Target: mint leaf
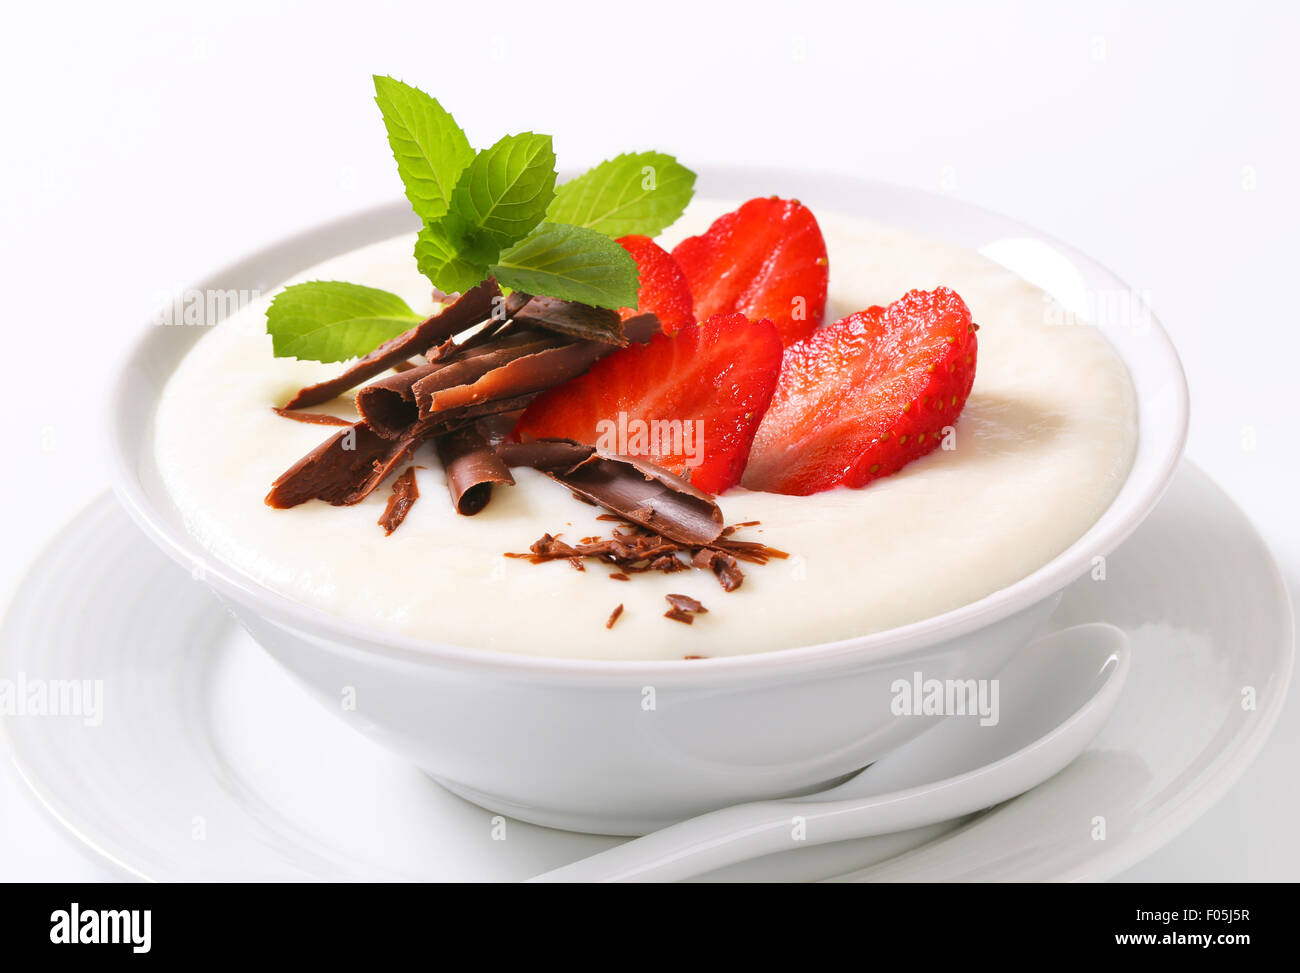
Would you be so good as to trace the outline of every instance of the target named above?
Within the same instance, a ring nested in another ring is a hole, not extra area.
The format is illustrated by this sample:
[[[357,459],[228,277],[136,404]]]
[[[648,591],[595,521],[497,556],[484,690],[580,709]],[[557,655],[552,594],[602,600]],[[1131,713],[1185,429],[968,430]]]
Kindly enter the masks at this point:
[[[313,281],[289,286],[275,297],[267,311],[267,332],[272,336],[274,356],[322,362],[338,362],[362,356],[423,320],[397,295],[367,286],[335,281]]]
[[[407,197],[417,215],[425,219],[433,219],[445,213],[454,188],[461,174],[474,158],[474,153],[463,131],[435,99],[420,90],[389,77],[375,75],[376,101],[380,108],[390,144]]]
[[[481,250],[493,245],[498,251],[523,239],[543,218],[554,197],[555,159],[550,136],[531,133],[503,137],[490,148],[478,153],[462,174],[451,197],[449,209],[464,222],[460,231],[475,239],[472,246]]]
[[[612,237],[634,234],[656,236],[679,218],[694,193],[695,173],[681,165],[670,155],[649,151],[622,155],[606,161],[560,186],[547,214],[549,220],[593,229]]]
[[[471,227],[456,213],[448,213],[439,220],[427,222],[418,235],[414,253],[419,271],[441,290],[448,293],[466,291],[488,276],[487,267],[498,257],[499,249],[488,240],[474,234]]]
[[[621,246],[600,232],[577,226],[548,222],[543,222],[524,240],[503,253],[489,272],[503,285],[535,295],[543,295],[607,308],[636,307],[639,280],[636,263]]]

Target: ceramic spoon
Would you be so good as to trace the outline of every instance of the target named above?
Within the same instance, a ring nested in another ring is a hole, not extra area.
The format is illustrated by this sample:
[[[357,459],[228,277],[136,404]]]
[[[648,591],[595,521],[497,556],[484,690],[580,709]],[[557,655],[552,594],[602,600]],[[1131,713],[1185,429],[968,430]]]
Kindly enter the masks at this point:
[[[694,876],[743,860],[794,848],[894,832],[940,822],[984,809],[1017,796],[1064,769],[1092,741],[1114,709],[1130,667],[1130,651],[1125,633],[1110,625],[1094,623],[1069,628],[1032,643],[997,676],[999,713],[995,725],[982,726],[977,716],[950,716],[836,787],[803,797],[738,805],[690,819],[533,878],[542,882],[634,881],[672,881]]]

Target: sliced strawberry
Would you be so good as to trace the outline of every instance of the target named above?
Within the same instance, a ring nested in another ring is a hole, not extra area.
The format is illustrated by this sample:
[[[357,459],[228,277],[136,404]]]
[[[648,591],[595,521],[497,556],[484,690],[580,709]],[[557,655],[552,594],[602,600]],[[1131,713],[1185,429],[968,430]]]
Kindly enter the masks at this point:
[[[715,220],[706,233],[682,241],[671,253],[685,273],[694,301],[695,316],[703,319],[716,313],[739,312],[754,320],[764,318],[774,321],[787,347],[814,331],[824,318],[828,273],[826,246],[813,213],[797,201],[769,197],[752,199],[738,209]]]
[[[602,358],[586,373],[546,391],[527,408],[514,429],[518,438],[566,437],[626,455],[645,456],[657,464],[686,477],[699,489],[717,494],[740,482],[755,432],[773,394],[781,368],[782,347],[777,330],[770,321],[751,322],[741,314],[716,315],[701,324],[687,324],[672,334],[657,334],[646,345],[635,344]]]
[[[647,236],[629,235],[616,240],[636,261],[640,276],[638,308],[624,308],[621,313],[624,320],[638,313],[650,312],[657,315],[665,332],[671,332],[696,321],[691,292],[684,273],[672,255]]]
[[[975,375],[977,340],[969,309],[956,292],[942,287],[930,292],[913,290],[887,308],[874,306],[831,324],[786,351],[778,389],[757,433],[743,483],[750,489],[804,496],[842,484],[857,487],[893,472],[937,447],[965,404]]]

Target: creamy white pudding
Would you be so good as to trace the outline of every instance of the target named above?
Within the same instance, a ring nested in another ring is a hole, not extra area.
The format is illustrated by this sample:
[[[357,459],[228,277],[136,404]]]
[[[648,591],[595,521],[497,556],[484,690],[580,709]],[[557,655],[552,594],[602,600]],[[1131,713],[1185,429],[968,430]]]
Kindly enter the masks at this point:
[[[805,498],[732,490],[718,498],[727,523],[761,521],[738,535],[789,552],[790,560],[745,566],[744,585],[726,594],[709,572],[647,573],[619,583],[594,563],[580,573],[561,561],[536,565],[502,556],[523,551],[544,532],[607,536],[611,525],[553,481],[528,469],[515,470],[517,486],[496,489],[486,510],[470,518],[454,512],[435,451],[427,444],[415,455],[420,498],[391,537],[376,524],[390,493],[387,483],[354,507],[334,507],[318,501],[279,511],[262,503],[273,479],[336,430],[286,419],[272,412],[303,386],[331,377],[344,367],[273,358],[265,326],[266,298],[248,305],[199,340],[168,383],[155,414],[155,455],[162,477],[189,530],[211,554],[276,591],[353,621],[433,641],[526,654],[614,659],[669,659],[762,652],[851,637],[905,624],[970,603],[1030,574],[1080,537],[1113,499],[1131,465],[1137,437],[1135,395],[1125,367],[1096,329],[1054,323],[1067,319],[1043,292],[976,252],[875,223],[818,211],[831,262],[827,322],[874,304],[888,304],[912,288],[951,287],[962,295],[980,327],[977,378],[950,445],[861,490],[840,488]],[[414,237],[402,236],[332,259],[294,278],[348,280],[394,291],[420,313],[433,311],[429,286],[410,257]],[[736,204],[699,199],[660,241],[665,247],[698,232]],[[668,592],[692,595],[710,609],[689,627],[663,618]],[[318,409],[355,419],[350,392]],[[603,624],[618,603],[625,611],[610,631]]]

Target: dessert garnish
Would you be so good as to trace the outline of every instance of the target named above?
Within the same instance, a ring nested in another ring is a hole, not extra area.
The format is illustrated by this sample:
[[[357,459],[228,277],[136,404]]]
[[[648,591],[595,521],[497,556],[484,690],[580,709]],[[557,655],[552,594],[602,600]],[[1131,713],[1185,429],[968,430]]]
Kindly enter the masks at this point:
[[[655,335],[645,344],[602,359],[582,376],[544,393],[526,409],[515,430],[521,438],[563,437],[596,443],[612,417],[635,417],[648,435],[644,446],[625,436],[624,449],[644,455],[658,465],[688,478],[696,487],[715,494],[739,484],[754,436],[775,389],[782,364],[782,344],[776,327],[766,319],[752,322],[739,313],[716,314],[700,324],[685,324],[672,333]]]
[[[384,528],[386,535],[391,535],[404,520],[411,507],[419,496],[418,486],[415,477],[416,466],[410,466],[394,480],[392,491],[383,513],[377,523]]]
[[[403,331],[366,354],[335,378],[300,390],[286,405],[285,409],[297,409],[323,403],[400,363],[437,346],[454,335],[488,318],[500,293],[494,282],[485,281],[436,314]],[[388,299],[401,305],[410,317],[415,316],[400,298],[357,285],[338,282],[315,282],[285,289],[274,299],[267,320],[276,322],[271,332],[277,357],[282,357],[281,348],[292,349],[291,337],[302,339],[321,335],[323,318],[336,328],[345,323],[353,328],[359,327],[365,315],[378,315],[377,305]],[[324,295],[330,295],[330,304],[323,304]],[[343,314],[352,314],[351,318],[339,318]],[[321,357],[321,361],[341,360]]]
[[[608,629],[612,629],[614,625],[623,613],[624,609],[624,605],[620,602],[613,610],[607,620],[605,626]]]
[[[506,463],[502,460],[488,434],[480,424],[476,423],[438,437],[435,441],[453,503],[459,514],[469,516],[481,511],[491,498],[493,485],[511,485],[515,482]]]
[[[664,597],[669,603],[670,607],[668,611],[664,613],[664,617],[687,624],[693,624],[695,615],[709,612],[698,600],[682,594],[669,594]]]
[[[788,350],[777,389],[756,436],[742,484],[751,489],[806,496],[839,485],[861,487],[879,477],[886,476],[939,446],[962,410],[973,384],[977,355],[977,328],[966,305],[954,291],[941,287],[933,291],[912,291],[886,308],[872,307],[830,324]]]
[[[306,412],[294,410],[283,407],[273,407],[272,411],[283,417],[307,424],[342,426],[351,425],[351,420],[325,413]]]
[[[679,544],[705,546],[718,539],[723,529],[722,513],[714,499],[681,477],[636,457],[611,454],[571,440],[557,439],[540,439],[522,443],[505,442],[500,445],[499,454],[510,466],[527,466],[537,469],[563,484],[580,497],[602,506],[635,525]]]
[[[375,78],[377,100],[409,202],[423,223],[413,254],[440,307],[424,318],[395,294],[347,282],[315,281],[289,286],[269,305],[267,323],[275,355],[348,364],[336,378],[304,388],[276,412],[304,422],[346,425],[275,480],[265,502],[287,508],[315,498],[340,506],[364,499],[428,440],[435,444],[456,512],[475,516],[489,503],[494,488],[516,486],[512,467],[538,470],[618,523],[608,537],[586,537],[574,545],[548,532],[517,557],[536,563],[563,560],[580,571],[591,560],[613,569],[607,577],[626,582],[639,573],[709,570],[727,592],[743,584],[742,563],[763,564],[786,553],[733,535],[755,522],[726,526],[715,496],[735,486],[800,496],[887,476],[941,444],[966,403],[975,374],[977,326],[958,294],[946,288],[911,292],[888,307],[870,307],[823,327],[828,281],[827,250],[814,214],[798,200],[754,198],[668,252],[652,239],[679,216],[692,196],[694,175],[669,156],[652,151],[618,156],[558,187],[550,137],[526,131],[476,153],[450,115],[428,94],[389,78]],[[413,466],[398,476],[380,524],[391,534],[418,497]],[[299,411],[354,388],[358,421]],[[688,625],[707,609],[692,597],[671,593],[665,617]],[[624,609],[620,603],[605,624],[612,628]]]
[[[770,197],[754,199],[714,221],[706,233],[683,240],[671,253],[684,272],[693,298],[695,316],[703,319],[717,313],[738,312],[753,320],[766,318],[775,324],[786,347],[817,330],[824,315],[828,281],[827,250],[813,213],[798,201]]]
[[[670,333],[697,320],[691,291],[684,272],[672,255],[647,236],[634,234],[619,238],[617,242],[634,258],[638,267],[639,277],[638,308],[621,308],[620,312],[625,319],[637,313],[654,313],[660,320],[664,331]]]
[[[654,571],[666,573],[699,569],[712,571],[725,591],[733,591],[741,586],[744,576],[739,566],[740,561],[762,565],[773,559],[787,559],[788,553],[757,542],[737,540],[732,536],[740,526],[754,526],[754,522],[725,527],[714,540],[706,545],[676,541],[618,517],[602,517],[597,519],[612,519],[620,523],[621,527],[613,529],[609,538],[589,537],[572,546],[557,535],[545,534],[531,545],[528,553],[506,553],[507,557],[529,560],[533,565],[562,559],[578,570],[584,570],[584,560],[589,559],[617,568],[609,577],[614,580],[629,581],[632,574]]]

